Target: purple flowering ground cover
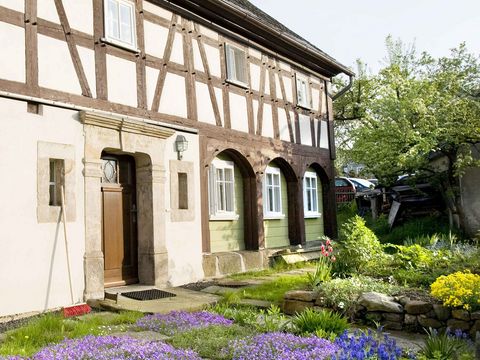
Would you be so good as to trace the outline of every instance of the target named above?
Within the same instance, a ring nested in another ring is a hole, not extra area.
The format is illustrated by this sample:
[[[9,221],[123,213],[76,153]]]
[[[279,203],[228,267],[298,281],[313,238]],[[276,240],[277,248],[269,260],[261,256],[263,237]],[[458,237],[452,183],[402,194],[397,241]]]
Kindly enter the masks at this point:
[[[146,359],[159,360],[200,360],[201,358],[194,352],[190,350],[179,350],[169,345],[162,342],[152,342],[131,338],[126,336],[122,337],[106,336],[87,336],[82,338],[65,340],[57,344],[46,347],[34,355],[30,360],[126,360],[130,359],[135,360],[142,360]],[[11,360],[22,359],[21,357],[10,357]]]
[[[276,332],[272,332],[232,341],[224,351],[225,355],[229,354],[233,360],[320,360],[327,359],[335,353],[338,349],[336,345],[327,340],[319,338],[315,336],[307,337],[300,337],[292,334]]]
[[[136,326],[141,329],[155,331],[172,337],[174,334],[187,331],[191,329],[205,327],[213,325],[220,325],[229,326],[234,322],[220,315],[204,311],[198,312],[173,311],[167,314],[154,314],[145,316],[137,321]]]

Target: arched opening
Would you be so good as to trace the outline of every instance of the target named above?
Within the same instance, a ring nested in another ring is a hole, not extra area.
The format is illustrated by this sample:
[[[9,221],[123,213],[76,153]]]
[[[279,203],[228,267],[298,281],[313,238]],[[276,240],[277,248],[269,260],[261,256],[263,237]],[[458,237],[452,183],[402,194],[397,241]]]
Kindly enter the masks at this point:
[[[329,202],[330,181],[324,169],[317,163],[311,163],[304,171],[302,188],[304,209],[303,207],[305,232],[305,240],[307,244],[320,240],[322,236],[326,235],[331,236],[328,227],[327,217],[331,216],[331,205]]]
[[[299,232],[300,228],[296,220],[298,216],[298,180],[294,171],[288,162],[281,158],[276,158],[269,163],[264,171],[263,184],[264,235],[266,248],[275,248],[301,244],[302,238]]]
[[[218,154],[210,163],[208,175],[208,186],[209,220],[208,224],[210,243],[210,249],[211,253],[229,251],[252,250],[258,250],[258,226],[256,221],[258,214],[256,203],[256,189],[255,174],[248,160],[236,150],[228,149]]]

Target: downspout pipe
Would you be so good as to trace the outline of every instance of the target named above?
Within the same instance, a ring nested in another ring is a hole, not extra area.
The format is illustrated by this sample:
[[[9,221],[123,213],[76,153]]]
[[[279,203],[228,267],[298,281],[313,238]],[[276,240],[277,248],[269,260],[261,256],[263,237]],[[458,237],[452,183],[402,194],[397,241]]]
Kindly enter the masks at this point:
[[[335,100],[343,95],[352,87],[353,83],[353,75],[349,75],[349,83],[334,95],[332,96],[331,97],[332,101],[336,101]]]

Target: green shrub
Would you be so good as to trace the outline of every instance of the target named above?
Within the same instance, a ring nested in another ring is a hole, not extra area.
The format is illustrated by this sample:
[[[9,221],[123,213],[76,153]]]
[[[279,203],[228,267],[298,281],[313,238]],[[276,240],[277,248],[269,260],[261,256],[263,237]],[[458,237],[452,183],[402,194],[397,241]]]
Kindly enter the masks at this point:
[[[383,293],[388,295],[392,295],[399,292],[403,288],[384,281],[365,276],[351,276],[353,277],[342,279],[338,278],[322,284],[318,287],[319,297],[321,300],[323,306],[331,308],[350,316],[354,314],[354,305],[361,293],[374,291]]]
[[[333,333],[336,337],[337,336],[344,332],[348,327],[348,322],[346,318],[338,313],[327,310],[316,311],[315,309],[307,308],[301,313],[295,315],[292,319],[292,323],[296,332],[302,335],[315,334],[319,334],[323,335],[322,337],[330,338]]]
[[[338,264],[333,268],[338,272],[340,268],[343,271],[358,272],[368,266],[374,261],[378,260],[383,254],[383,249],[376,236],[366,225],[364,219],[358,216],[355,216],[346,222],[342,227],[340,236],[341,240],[340,249],[338,254],[336,263]]]

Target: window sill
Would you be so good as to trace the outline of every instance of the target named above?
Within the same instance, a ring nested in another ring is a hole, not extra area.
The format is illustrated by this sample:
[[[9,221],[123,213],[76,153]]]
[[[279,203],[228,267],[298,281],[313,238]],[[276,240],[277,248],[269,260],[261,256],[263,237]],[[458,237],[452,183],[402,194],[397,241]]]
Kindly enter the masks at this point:
[[[227,83],[235,85],[245,89],[249,89],[249,85],[248,84],[237,80],[231,79],[226,79],[226,81]]]
[[[310,214],[305,214],[304,217],[306,219],[310,219],[321,218],[322,216],[322,214],[320,213],[308,213]]]
[[[216,215],[210,215],[209,220],[212,221],[236,221],[239,219],[239,215],[237,214],[220,214]]]
[[[264,216],[264,220],[280,220],[285,219],[285,214],[268,214]]]
[[[296,106],[298,108],[300,108],[308,111],[312,111],[312,106],[310,105],[301,104],[297,103]]]
[[[128,51],[133,53],[138,54],[140,53],[140,49],[137,48],[137,47],[129,45],[125,43],[123,43],[117,40],[103,37],[99,40],[103,43],[111,45]]]

